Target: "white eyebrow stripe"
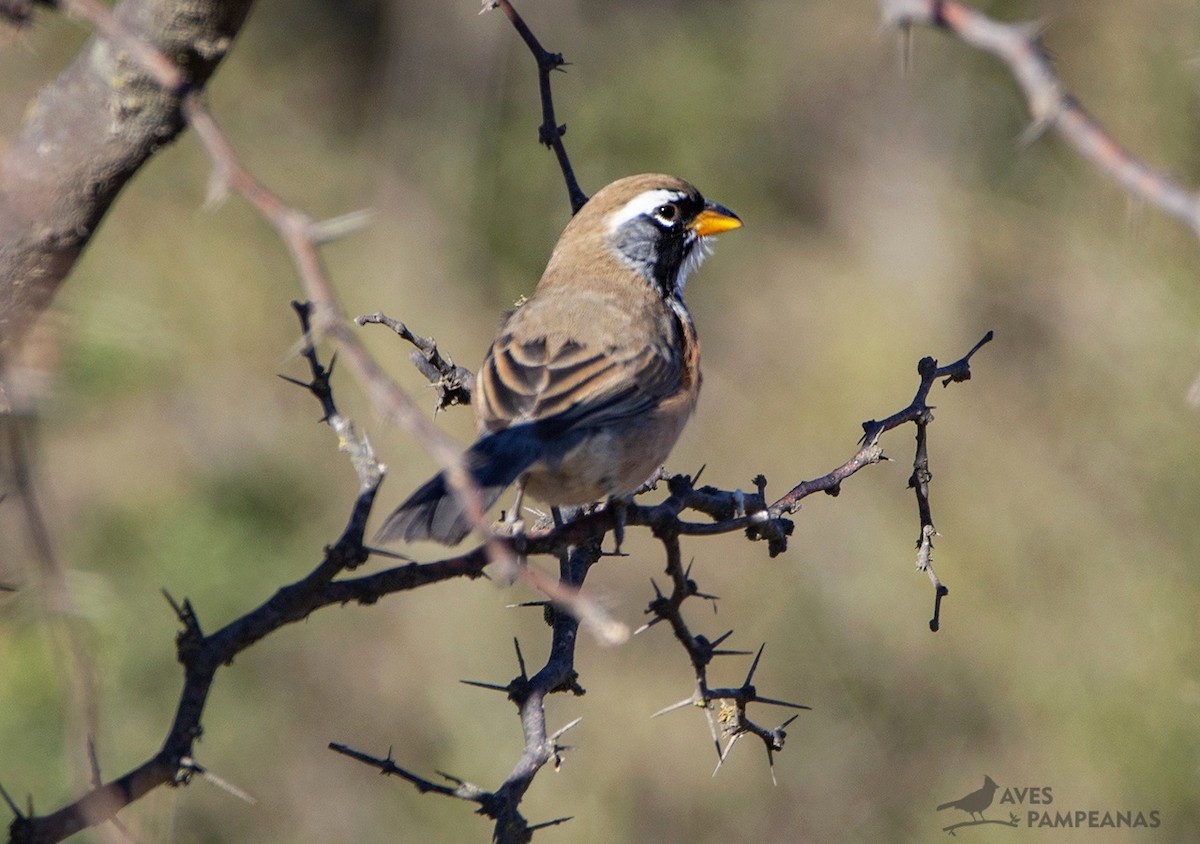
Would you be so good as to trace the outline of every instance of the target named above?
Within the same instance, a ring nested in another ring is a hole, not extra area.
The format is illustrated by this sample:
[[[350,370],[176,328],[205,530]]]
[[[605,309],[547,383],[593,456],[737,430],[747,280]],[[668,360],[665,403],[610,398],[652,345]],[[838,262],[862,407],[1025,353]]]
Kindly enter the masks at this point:
[[[655,209],[664,204],[677,201],[683,197],[682,193],[676,190],[664,189],[653,189],[640,193],[619,209],[611,214],[609,218],[609,231],[613,232],[629,221],[644,214],[652,213]]]

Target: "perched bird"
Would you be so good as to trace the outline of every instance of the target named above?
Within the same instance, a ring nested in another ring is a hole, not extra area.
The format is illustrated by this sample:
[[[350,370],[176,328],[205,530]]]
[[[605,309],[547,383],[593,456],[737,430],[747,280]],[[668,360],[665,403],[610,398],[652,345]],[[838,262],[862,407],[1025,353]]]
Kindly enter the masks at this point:
[[[634,492],[666,458],[695,407],[700,385],[699,342],[683,297],[685,281],[706,255],[710,236],[742,226],[739,216],[702,196],[690,183],[667,175],[648,174],[622,178],[594,194],[565,227],[534,294],[505,319],[475,378],[472,400],[479,436],[464,458],[489,508],[510,484],[551,505],[581,504]],[[415,491],[383,524],[376,541],[432,539],[451,546],[461,541],[472,528],[464,510],[440,473]]]
[[[938,811],[950,808],[956,808],[968,812],[973,820],[977,813],[980,819],[984,820],[983,811],[992,804],[998,785],[987,775],[981,788],[957,800],[948,802],[937,806]]]

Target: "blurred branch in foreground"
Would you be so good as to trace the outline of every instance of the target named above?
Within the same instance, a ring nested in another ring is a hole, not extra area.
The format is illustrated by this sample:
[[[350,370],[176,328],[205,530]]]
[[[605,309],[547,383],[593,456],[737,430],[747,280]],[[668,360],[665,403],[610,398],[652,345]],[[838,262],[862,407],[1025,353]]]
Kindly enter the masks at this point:
[[[1033,23],[1008,24],[999,22],[968,6],[951,0],[880,0],[883,26],[907,31],[914,25],[933,26],[953,34],[966,44],[990,53],[1006,64],[1025,97],[1033,121],[1021,140],[1031,142],[1053,128],[1072,148],[1117,182],[1133,197],[1157,207],[1187,224],[1200,239],[1200,192],[1185,188],[1161,170],[1154,168],[1123,147],[1067,90],[1055,72],[1040,40],[1041,25]]]

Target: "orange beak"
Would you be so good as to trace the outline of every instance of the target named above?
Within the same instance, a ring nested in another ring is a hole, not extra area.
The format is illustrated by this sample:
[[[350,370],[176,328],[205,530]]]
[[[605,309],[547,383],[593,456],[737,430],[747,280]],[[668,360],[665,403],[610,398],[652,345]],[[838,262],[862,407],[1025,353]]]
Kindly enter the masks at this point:
[[[703,209],[692,222],[690,227],[698,236],[703,237],[714,235],[741,227],[743,223],[735,213],[716,203],[708,201]]]

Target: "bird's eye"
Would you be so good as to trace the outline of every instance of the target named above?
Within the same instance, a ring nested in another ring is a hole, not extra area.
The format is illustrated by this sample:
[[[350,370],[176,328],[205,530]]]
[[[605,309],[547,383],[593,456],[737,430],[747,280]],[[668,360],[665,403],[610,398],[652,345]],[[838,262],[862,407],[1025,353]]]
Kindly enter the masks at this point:
[[[654,216],[661,222],[668,225],[672,224],[676,219],[678,215],[678,208],[673,204],[664,204],[655,209]]]

